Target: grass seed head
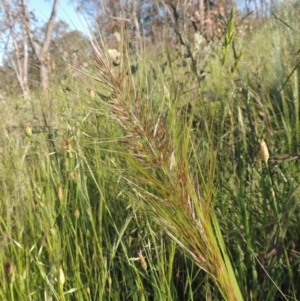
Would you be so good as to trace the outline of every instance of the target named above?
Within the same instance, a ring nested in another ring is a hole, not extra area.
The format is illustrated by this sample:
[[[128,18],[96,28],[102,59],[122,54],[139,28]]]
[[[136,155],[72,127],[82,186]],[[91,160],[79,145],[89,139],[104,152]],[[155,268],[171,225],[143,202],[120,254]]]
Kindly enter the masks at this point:
[[[7,279],[9,283],[13,283],[15,280],[15,270],[13,264],[11,262],[7,261],[5,264],[5,272]]]
[[[65,282],[65,277],[62,266],[59,266],[58,271],[58,279],[59,283],[61,286],[62,288]]]
[[[175,167],[176,163],[175,154],[175,150],[174,150],[171,155],[170,160],[170,170],[171,170]]]
[[[75,169],[71,174],[72,180],[76,182],[79,180],[79,174]]]
[[[61,186],[60,185],[57,189],[57,194],[59,201],[62,201],[63,197],[63,191]]]
[[[90,98],[94,99],[95,97],[95,92],[93,88],[90,88],[89,91]]]
[[[86,286],[86,290],[88,295],[90,295],[91,291],[90,293],[90,287],[88,286]]]
[[[66,149],[68,158],[72,158],[73,156],[72,152],[73,152],[71,141],[68,139],[66,139],[65,142]]]
[[[112,284],[112,279],[110,273],[108,273],[108,284],[110,288]]]
[[[29,125],[25,125],[24,127],[26,135],[28,136],[26,137],[30,137],[29,138],[33,136],[32,129]]]
[[[139,249],[138,254],[140,261],[141,266],[146,272],[147,268],[147,263],[144,256],[143,255],[141,249],[140,251]]]
[[[269,153],[268,148],[263,138],[262,140],[261,138],[259,148],[259,153],[262,160],[266,163],[268,162],[269,157]]]
[[[80,216],[80,212],[78,208],[75,208],[74,212],[74,216],[77,220]]]
[[[34,203],[34,208],[35,210],[39,210],[40,208],[40,202],[37,200],[35,200]]]

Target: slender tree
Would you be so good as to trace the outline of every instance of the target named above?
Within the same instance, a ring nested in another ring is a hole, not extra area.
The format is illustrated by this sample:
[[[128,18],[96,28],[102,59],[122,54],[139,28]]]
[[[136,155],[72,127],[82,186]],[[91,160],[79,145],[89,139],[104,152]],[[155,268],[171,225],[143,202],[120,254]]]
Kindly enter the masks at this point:
[[[46,26],[46,31],[44,39],[41,44],[37,42],[34,36],[31,26],[27,0],[22,0],[23,20],[24,20],[22,25],[25,29],[27,33],[29,40],[35,55],[39,65],[40,77],[40,84],[43,89],[47,89],[49,85],[49,72],[47,64],[47,53],[48,53],[51,41],[51,37],[58,8],[59,0],[54,0],[53,2],[52,11],[49,19]]]
[[[1,37],[1,41],[4,46],[4,50],[8,59],[12,69],[13,69],[23,94],[24,98],[29,98],[30,93],[29,89],[28,78],[28,69],[29,47],[29,40],[24,27],[19,25],[23,23],[23,17],[21,13],[20,7],[18,2],[14,1],[9,1],[9,4],[6,0],[2,0],[2,5]]]
[[[12,0],[14,1],[1,0],[0,4],[2,8],[0,12],[2,17],[0,22],[1,28],[1,41],[5,47],[6,54],[15,73],[25,98],[28,98],[30,93],[28,80],[29,68],[29,53],[31,49],[38,64],[40,81],[40,84],[43,89],[47,89],[49,85],[49,68],[47,60],[51,42],[51,37],[58,8],[59,0],[53,0],[51,15],[46,23],[46,28],[44,37],[37,41],[32,28],[32,23],[35,19],[33,13],[29,12],[27,0]]]

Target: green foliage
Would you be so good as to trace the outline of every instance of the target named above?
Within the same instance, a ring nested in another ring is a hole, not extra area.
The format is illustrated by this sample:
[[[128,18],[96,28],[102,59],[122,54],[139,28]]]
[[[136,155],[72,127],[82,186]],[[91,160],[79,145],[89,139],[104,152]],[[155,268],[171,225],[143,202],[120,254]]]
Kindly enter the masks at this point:
[[[225,44],[206,45],[203,52],[192,50],[194,60],[182,59],[172,50],[162,47],[154,57],[147,52],[139,62],[139,68],[135,74],[130,73],[130,63],[125,50],[121,66],[113,67],[106,61],[103,48],[98,48],[98,70],[75,81],[73,77],[55,79],[56,85],[52,91],[35,95],[28,101],[13,97],[14,103],[2,102],[0,147],[1,156],[0,167],[0,233],[1,241],[0,274],[3,280],[0,290],[0,300],[261,300],[299,300],[299,182],[299,70],[297,62],[298,36],[277,19],[286,20],[293,29],[299,23],[296,14],[282,9],[282,15],[268,19],[250,32],[238,32],[234,27],[232,11],[225,34]],[[267,142],[271,155],[267,165],[258,158],[259,141],[262,137]],[[208,74],[199,80],[202,67]]]

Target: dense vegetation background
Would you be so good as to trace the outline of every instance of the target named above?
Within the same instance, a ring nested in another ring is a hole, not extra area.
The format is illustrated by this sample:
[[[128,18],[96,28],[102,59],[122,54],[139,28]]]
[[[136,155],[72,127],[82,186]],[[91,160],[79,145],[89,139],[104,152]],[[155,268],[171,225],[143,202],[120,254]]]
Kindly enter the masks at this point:
[[[112,23],[103,7],[100,16],[93,16],[94,36],[90,41],[82,33],[62,31],[63,24],[56,21],[48,53],[49,82],[46,88],[40,83],[40,64],[31,45],[28,52],[28,89],[23,90],[17,78],[13,63],[23,59],[9,43],[1,68],[0,205],[0,277],[5,280],[0,283],[0,300],[265,300],[300,300],[299,273],[300,224],[299,197],[299,144],[300,140],[299,109],[299,35],[300,1],[245,3],[244,9],[230,1],[220,15],[210,20],[217,23],[208,29],[197,19],[197,14],[174,18],[181,7],[171,2],[160,2],[166,12],[147,22],[141,17],[159,2],[137,2],[124,13],[137,12],[137,24],[147,24],[147,29],[136,31],[136,25],[127,25],[126,15]],[[43,41],[45,29],[35,27],[36,37]],[[214,7],[206,7],[205,14],[214,12]],[[157,34],[150,33],[153,26],[157,25]],[[119,9],[107,4],[107,10]],[[96,23],[106,25],[97,30]]]

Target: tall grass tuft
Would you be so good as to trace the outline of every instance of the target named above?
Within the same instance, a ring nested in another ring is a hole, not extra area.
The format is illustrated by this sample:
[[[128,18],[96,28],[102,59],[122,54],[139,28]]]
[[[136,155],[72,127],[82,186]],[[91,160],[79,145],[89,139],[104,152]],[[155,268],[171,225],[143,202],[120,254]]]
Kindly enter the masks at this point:
[[[108,61],[104,45],[93,44],[94,51],[99,71],[98,81],[109,93],[108,101],[106,94],[103,106],[108,109],[108,114],[112,121],[120,127],[122,134],[119,140],[119,158],[123,159],[126,164],[119,180],[127,184],[126,194],[128,202],[131,202],[135,209],[152,218],[161,230],[168,234],[182,249],[215,283],[225,300],[243,300],[222,236],[214,209],[215,179],[216,158],[218,151],[218,143],[212,140],[208,141],[211,152],[198,156],[202,141],[195,141],[191,121],[177,105],[177,99],[171,99],[172,90],[162,84],[162,94],[158,97],[152,93],[143,93],[136,84],[136,78],[127,71],[128,62],[124,60],[118,74],[114,74]],[[144,270],[146,266],[143,260]]]

